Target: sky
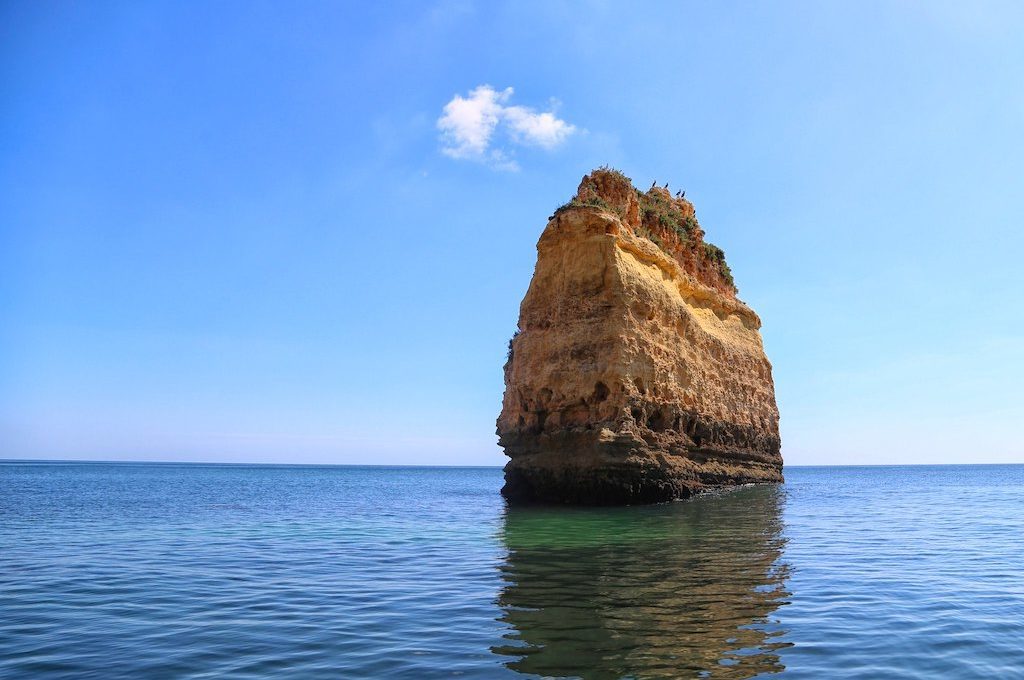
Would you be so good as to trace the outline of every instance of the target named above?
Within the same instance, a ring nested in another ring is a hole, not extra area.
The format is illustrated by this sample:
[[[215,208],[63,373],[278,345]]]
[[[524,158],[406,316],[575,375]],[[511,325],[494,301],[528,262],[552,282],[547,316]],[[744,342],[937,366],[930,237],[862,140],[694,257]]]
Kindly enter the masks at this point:
[[[503,390],[501,369],[547,218],[591,168],[610,163],[643,187],[656,180],[687,191],[709,240],[724,248],[743,299],[757,311],[774,373],[786,464],[1024,463],[1024,396],[1024,5],[1017,3],[804,2],[638,3],[514,2],[0,2],[0,458],[393,464],[501,465],[494,429]]]

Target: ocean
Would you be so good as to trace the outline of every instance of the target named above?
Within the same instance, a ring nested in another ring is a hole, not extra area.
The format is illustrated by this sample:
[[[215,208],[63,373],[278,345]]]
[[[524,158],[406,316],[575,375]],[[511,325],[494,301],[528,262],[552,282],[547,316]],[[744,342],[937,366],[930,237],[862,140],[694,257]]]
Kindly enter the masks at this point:
[[[775,674],[795,678],[1024,678],[1024,466],[791,467],[781,486],[748,487],[664,505],[620,508],[507,508],[499,494],[502,472],[494,468],[422,468],[11,462],[0,464],[0,678],[444,678],[744,678]]]

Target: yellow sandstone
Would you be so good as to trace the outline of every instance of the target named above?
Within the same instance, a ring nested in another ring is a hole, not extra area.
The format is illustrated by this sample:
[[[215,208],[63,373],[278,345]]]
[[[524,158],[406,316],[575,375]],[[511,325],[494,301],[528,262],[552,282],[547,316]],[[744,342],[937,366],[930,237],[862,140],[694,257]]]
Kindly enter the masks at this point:
[[[738,298],[721,251],[705,243],[691,203],[657,187],[643,195],[620,173],[602,168],[585,177],[575,199],[555,213],[539,239],[536,270],[520,310],[519,330],[510,343],[502,411],[497,422],[500,443],[509,457],[503,494],[511,500],[595,504],[656,502],[686,497],[704,489],[748,483],[783,481],[777,409],[770,364],[763,349],[758,315]]]

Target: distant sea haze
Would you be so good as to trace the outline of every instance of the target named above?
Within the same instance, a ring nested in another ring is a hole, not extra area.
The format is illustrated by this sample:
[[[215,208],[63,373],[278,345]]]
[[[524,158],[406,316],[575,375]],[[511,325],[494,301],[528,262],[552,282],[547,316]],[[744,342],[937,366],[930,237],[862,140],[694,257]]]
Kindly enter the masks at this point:
[[[744,678],[777,673],[796,678],[1024,678],[1024,466],[787,467],[785,484],[747,487],[662,505],[599,509],[558,507],[508,508],[500,497],[501,471],[495,468],[371,467],[7,462],[0,467],[0,677],[388,677]]]

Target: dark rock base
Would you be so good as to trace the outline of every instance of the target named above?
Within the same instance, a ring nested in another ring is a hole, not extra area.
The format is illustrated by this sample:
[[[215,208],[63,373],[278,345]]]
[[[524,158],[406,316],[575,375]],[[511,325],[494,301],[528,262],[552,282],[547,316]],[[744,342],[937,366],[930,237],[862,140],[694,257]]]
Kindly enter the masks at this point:
[[[512,504],[564,504],[597,506],[610,505],[651,504],[686,498],[703,489],[695,480],[674,478],[667,474],[654,474],[633,470],[611,469],[572,469],[553,470],[544,468],[528,469],[516,467],[510,462],[505,469],[505,484],[500,492]]]
[[[505,468],[505,484],[501,492],[511,504],[541,503],[603,506],[659,503],[687,498],[702,491],[754,483],[777,483],[783,481],[781,458],[778,454],[777,440],[767,442],[766,450],[726,445],[718,443],[698,447],[687,435],[663,433],[643,439],[632,434],[577,428],[539,434],[521,432],[502,437],[501,443],[511,458]]]

